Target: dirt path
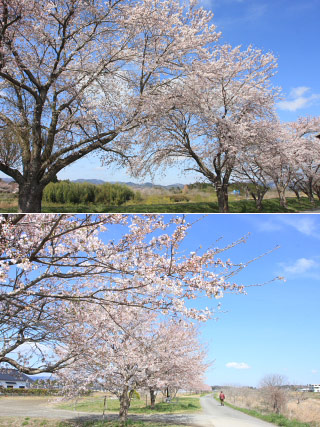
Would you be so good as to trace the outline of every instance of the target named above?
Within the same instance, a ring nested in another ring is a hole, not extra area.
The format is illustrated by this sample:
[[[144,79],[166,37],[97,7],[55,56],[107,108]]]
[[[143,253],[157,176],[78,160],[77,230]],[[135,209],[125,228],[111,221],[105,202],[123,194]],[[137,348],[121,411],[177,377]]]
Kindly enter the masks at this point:
[[[81,426],[84,421],[94,419],[101,420],[103,415],[95,413],[88,413],[70,410],[66,410],[55,408],[52,399],[41,397],[1,397],[0,399],[0,427],[5,426],[5,421],[1,421],[1,417],[10,417],[21,418],[21,423],[25,416],[26,417],[60,420],[66,420],[71,421],[76,426]],[[192,426],[197,425],[192,422],[193,415],[185,414],[164,414],[138,415],[130,414],[129,417],[134,420],[146,420],[165,423],[169,426],[172,424],[177,424],[191,427]],[[105,419],[109,421],[116,420],[118,419],[118,413],[106,414]]]
[[[208,427],[255,427],[272,426],[272,424],[259,420],[225,406],[223,407],[210,396],[205,396],[200,399],[203,410],[200,414],[166,414],[136,415],[130,414],[130,418],[134,420],[145,420],[164,423],[168,425],[175,424],[187,426]],[[74,425],[79,426],[86,420],[94,419],[101,420],[102,418],[101,414],[96,414],[60,409],[55,408],[52,402],[46,398],[40,397],[0,397],[0,417],[29,417],[72,421]],[[107,414],[105,419],[109,421],[118,419],[117,414]],[[6,425],[1,423],[0,418],[0,426]]]

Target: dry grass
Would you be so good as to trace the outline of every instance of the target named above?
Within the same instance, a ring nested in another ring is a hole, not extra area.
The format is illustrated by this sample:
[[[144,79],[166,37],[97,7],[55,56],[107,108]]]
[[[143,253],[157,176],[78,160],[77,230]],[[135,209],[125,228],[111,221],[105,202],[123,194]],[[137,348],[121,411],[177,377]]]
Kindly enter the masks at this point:
[[[312,423],[316,423],[316,425],[320,426],[320,399],[313,396],[313,393],[307,393],[306,399],[299,402],[298,404],[298,398],[297,393],[290,393],[290,399],[287,406],[284,416],[285,415],[289,418],[296,418],[297,420]]]
[[[37,418],[23,417],[0,417],[0,427],[19,427],[23,426],[36,427],[57,427],[63,426],[61,425],[65,424],[58,420],[50,419]]]
[[[287,391],[287,403],[282,412],[284,416],[290,419],[296,419],[301,422],[305,422],[312,423],[312,425],[320,427],[320,396],[314,393],[302,393],[290,391]],[[271,412],[271,408],[268,405],[261,390],[252,389],[243,387],[241,388],[231,387],[233,388],[225,388],[226,401],[237,406],[248,409],[253,409],[263,413]]]

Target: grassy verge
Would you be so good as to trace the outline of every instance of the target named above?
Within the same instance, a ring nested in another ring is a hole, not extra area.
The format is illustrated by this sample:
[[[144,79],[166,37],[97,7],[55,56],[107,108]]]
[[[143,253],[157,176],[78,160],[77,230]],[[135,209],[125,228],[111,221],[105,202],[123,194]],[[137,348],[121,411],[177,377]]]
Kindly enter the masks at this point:
[[[205,202],[193,203],[189,202],[187,203],[174,203],[168,204],[164,203],[152,204],[141,204],[122,206],[109,206],[101,204],[97,205],[91,204],[81,204],[77,205],[69,204],[53,204],[43,203],[43,207],[42,211],[45,213],[65,213],[69,212],[76,213],[83,213],[87,212],[98,213],[151,213],[155,212],[160,213],[219,213],[218,204],[215,202]],[[320,209],[320,201],[316,200],[313,206],[306,197],[299,200],[295,198],[287,198],[288,208],[284,209],[280,207],[278,198],[273,199],[266,199],[263,203],[263,209],[260,213],[283,213],[287,212],[290,213],[308,211],[315,209]],[[230,213],[259,213],[255,205],[254,200],[235,200],[229,202]],[[10,205],[6,200],[2,199],[0,194],[0,212],[17,212],[17,201]]]
[[[290,427],[311,427],[313,426],[309,423],[304,423],[297,420],[296,419],[290,420],[282,415],[280,414],[262,414],[259,412],[255,410],[253,410],[242,408],[237,407],[226,402],[226,405],[247,414],[260,419],[274,424],[279,426]]]
[[[19,427],[23,426],[34,427],[72,427],[76,425],[72,421],[64,421],[25,417],[26,418],[16,417],[0,417],[0,427]],[[120,423],[116,421],[98,421],[93,420],[89,421],[83,421],[80,425],[78,420],[76,426],[82,425],[80,427],[120,427]],[[168,424],[143,421],[134,421],[129,419],[126,425],[129,427],[164,427],[168,426]],[[180,427],[182,426],[174,425],[170,425],[170,427]]]
[[[196,412],[202,409],[198,397],[181,397],[176,402],[168,403],[160,402],[156,404],[153,410],[150,406],[146,406],[144,400],[132,400],[130,406],[129,413],[140,414],[168,413],[191,412]],[[103,399],[99,398],[95,399],[89,398],[85,398],[75,404],[71,403],[67,403],[57,406],[61,409],[74,410],[81,412],[103,413]],[[118,399],[107,399],[106,412],[119,412],[119,408],[120,408]]]
[[[297,420],[296,419],[290,420],[282,415],[280,414],[276,414],[272,413],[268,414],[263,414],[255,410],[238,407],[227,402],[225,402],[225,405],[237,410],[246,414],[274,424],[279,426],[290,427],[312,427],[312,424],[308,423],[304,423]],[[215,398],[218,402],[219,400],[216,395]]]

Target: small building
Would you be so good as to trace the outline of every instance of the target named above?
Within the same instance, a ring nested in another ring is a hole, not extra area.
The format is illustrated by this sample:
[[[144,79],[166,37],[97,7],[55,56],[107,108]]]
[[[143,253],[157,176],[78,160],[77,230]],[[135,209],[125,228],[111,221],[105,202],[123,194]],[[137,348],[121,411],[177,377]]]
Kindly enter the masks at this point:
[[[2,387],[8,389],[12,388],[17,389],[22,389],[29,388],[32,382],[32,381],[29,377],[15,369],[0,369],[0,387]]]
[[[312,384],[310,385],[311,391],[315,392],[319,392],[320,394],[320,384]]]

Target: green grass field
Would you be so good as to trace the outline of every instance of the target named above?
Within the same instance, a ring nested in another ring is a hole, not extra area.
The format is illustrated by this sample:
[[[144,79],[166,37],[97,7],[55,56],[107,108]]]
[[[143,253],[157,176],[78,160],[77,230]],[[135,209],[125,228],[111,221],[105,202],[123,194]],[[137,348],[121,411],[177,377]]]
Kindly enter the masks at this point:
[[[122,206],[112,206],[88,204],[72,205],[74,204],[55,204],[43,203],[43,207],[42,211],[45,213],[121,213],[213,213],[219,213],[218,204],[215,202],[200,202],[161,203],[149,204],[133,204]],[[316,200],[314,207],[306,197],[299,200],[295,198],[287,198],[288,209],[284,209],[280,207],[277,197],[264,200],[262,213],[277,213],[310,211],[314,209],[320,209],[320,201]],[[253,200],[231,200],[229,204],[230,208],[230,213],[259,213]],[[11,213],[17,212],[17,195],[0,194],[0,212],[6,212]]]
[[[130,406],[129,413],[140,414],[168,413],[191,412],[196,412],[202,409],[201,408],[199,397],[179,397],[177,401],[170,403],[159,402],[155,404],[155,409],[151,409],[151,407],[146,405],[144,400],[133,399]],[[89,397],[88,398],[84,398],[75,404],[71,403],[60,404],[58,407],[61,409],[74,410],[81,412],[103,413],[103,398],[99,397],[95,398]],[[118,399],[107,399],[106,412],[119,412],[120,405]]]

